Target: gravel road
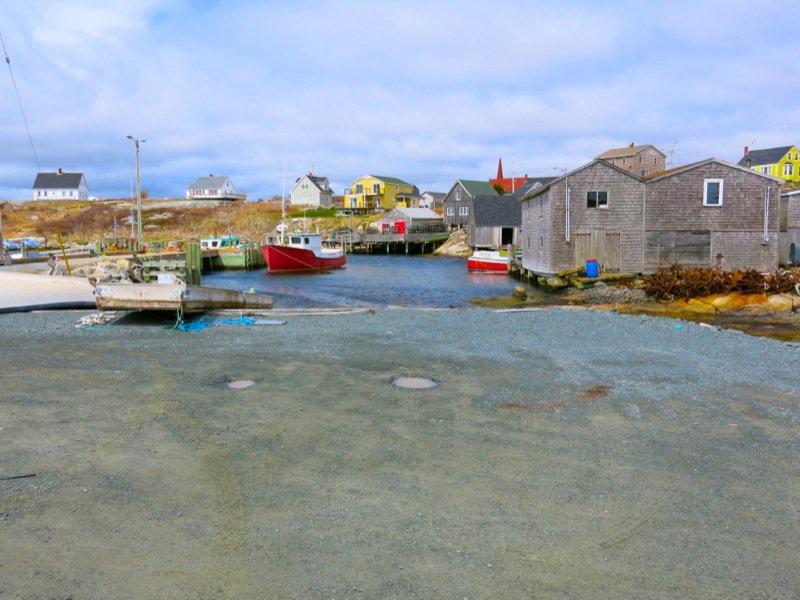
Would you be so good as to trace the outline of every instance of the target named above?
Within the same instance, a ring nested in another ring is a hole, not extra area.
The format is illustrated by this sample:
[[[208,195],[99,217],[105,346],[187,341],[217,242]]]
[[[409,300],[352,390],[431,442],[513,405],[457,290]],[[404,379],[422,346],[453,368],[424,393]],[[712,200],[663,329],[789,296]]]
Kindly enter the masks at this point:
[[[129,316],[102,327],[75,329],[81,311],[0,315],[0,597],[32,599],[197,598],[429,598],[433,599],[530,598],[794,598],[800,596],[800,451],[800,346],[673,320],[560,308],[520,312],[391,310],[324,316],[287,316],[283,326],[223,325],[198,332],[178,332],[157,321]],[[429,389],[403,389],[391,384],[400,378],[429,378],[438,385]]]

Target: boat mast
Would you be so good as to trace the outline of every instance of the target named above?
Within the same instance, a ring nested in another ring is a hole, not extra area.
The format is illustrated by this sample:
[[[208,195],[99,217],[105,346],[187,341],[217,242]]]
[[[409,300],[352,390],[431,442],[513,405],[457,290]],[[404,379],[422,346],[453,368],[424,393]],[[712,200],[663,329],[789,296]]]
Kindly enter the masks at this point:
[[[286,168],[288,148],[288,132],[285,139],[284,160],[283,170],[282,189],[281,209],[282,209],[280,244],[283,245],[285,244],[284,234],[286,227],[285,197],[285,192]]]

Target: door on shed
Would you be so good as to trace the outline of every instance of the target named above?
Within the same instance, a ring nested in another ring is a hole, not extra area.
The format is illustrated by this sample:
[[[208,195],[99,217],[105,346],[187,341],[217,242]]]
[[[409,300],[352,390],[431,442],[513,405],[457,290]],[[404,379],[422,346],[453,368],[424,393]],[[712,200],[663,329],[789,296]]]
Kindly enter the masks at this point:
[[[600,268],[605,271],[619,272],[621,263],[621,232],[611,232],[604,230],[590,230],[592,231],[579,232],[575,234],[575,267],[583,267],[588,259],[596,259]]]

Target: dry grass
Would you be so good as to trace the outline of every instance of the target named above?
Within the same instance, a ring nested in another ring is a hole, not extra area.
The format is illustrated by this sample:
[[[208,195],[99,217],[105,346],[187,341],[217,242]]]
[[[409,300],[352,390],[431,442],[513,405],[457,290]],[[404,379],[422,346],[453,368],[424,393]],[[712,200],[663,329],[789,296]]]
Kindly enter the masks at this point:
[[[87,202],[25,202],[0,204],[5,238],[42,237],[52,242],[59,231],[66,242],[85,243],[113,236],[115,219],[119,226],[117,233],[120,237],[130,236],[130,226],[126,222],[136,204],[128,200],[108,200]],[[176,239],[189,239],[217,235],[234,234],[246,239],[260,239],[278,224],[281,212],[280,205],[273,202],[237,202],[219,206],[180,205],[181,201],[168,202],[160,201],[143,201],[143,231],[146,242]]]

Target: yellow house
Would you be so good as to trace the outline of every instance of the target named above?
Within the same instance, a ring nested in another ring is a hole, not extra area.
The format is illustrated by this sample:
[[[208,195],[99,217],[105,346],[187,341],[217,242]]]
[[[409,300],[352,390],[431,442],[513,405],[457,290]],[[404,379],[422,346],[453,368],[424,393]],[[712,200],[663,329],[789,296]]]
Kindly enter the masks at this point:
[[[349,189],[345,190],[342,208],[366,211],[375,210],[390,210],[396,207],[405,208],[417,208],[419,203],[419,192],[415,186],[398,178],[371,175],[367,175],[356,180]]]
[[[737,164],[761,173],[789,181],[800,182],[800,155],[796,146],[789,146],[757,150],[751,150],[745,145],[743,158]]]

